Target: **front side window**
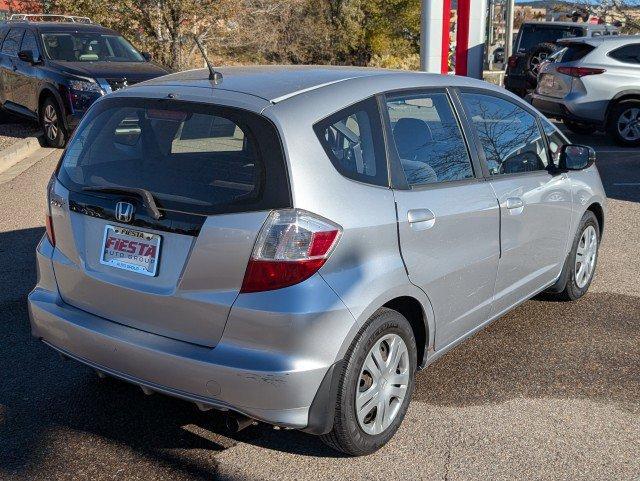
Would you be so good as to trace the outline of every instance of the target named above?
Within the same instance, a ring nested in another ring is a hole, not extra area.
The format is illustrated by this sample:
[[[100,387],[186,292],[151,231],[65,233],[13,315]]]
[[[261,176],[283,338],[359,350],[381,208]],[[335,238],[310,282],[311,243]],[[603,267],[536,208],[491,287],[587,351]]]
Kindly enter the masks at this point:
[[[144,57],[126,40],[120,36],[89,32],[57,33],[43,33],[42,38],[44,47],[47,58],[57,61],[76,62],[145,62]]]
[[[491,175],[498,175],[528,172],[547,169],[548,161],[545,144],[534,116],[512,102],[490,95],[471,93],[463,93],[462,97],[466,109],[479,138],[488,166]]]
[[[176,102],[169,104],[164,102],[138,99],[120,99],[109,102],[101,102],[83,122],[67,149],[59,171],[59,179],[68,189],[79,192],[94,187],[142,188],[151,192],[161,208],[199,214],[211,214],[287,207],[289,202],[289,189],[283,156],[277,131],[268,121],[254,114],[236,109]]]
[[[35,34],[31,31],[27,30],[24,35],[20,49],[20,50],[25,51],[31,51],[33,55],[35,61],[40,61],[40,51],[37,42]]]
[[[343,175],[351,179],[375,185],[388,185],[388,180],[381,123],[376,101],[372,98],[347,108],[316,124],[314,129],[322,145],[334,166]]]
[[[17,56],[20,46],[24,30],[23,28],[12,28],[6,36],[2,45],[2,53],[11,56]]]
[[[432,183],[468,179],[474,176],[470,158],[458,123],[447,95],[442,93],[388,96],[387,105],[395,148],[409,184],[413,186]]]
[[[640,64],[640,43],[635,43],[637,44],[632,44],[621,47],[609,53],[609,56],[621,62],[633,64]]]

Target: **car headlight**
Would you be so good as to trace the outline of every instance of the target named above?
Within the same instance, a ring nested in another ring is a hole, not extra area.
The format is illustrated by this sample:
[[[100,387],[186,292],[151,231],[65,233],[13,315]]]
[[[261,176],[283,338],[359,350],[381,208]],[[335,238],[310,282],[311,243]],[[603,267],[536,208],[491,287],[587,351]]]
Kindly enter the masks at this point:
[[[69,80],[69,86],[71,90],[86,92],[90,92],[103,93],[101,88],[99,84],[93,81],[75,80]]]

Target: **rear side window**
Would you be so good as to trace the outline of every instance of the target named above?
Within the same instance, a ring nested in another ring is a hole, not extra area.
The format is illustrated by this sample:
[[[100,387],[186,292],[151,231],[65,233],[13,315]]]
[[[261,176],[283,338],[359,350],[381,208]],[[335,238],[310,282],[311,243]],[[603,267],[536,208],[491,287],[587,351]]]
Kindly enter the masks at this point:
[[[336,113],[315,125],[314,129],[325,151],[336,169],[344,176],[357,181],[382,186],[388,186],[388,177],[380,117],[375,98],[371,98]]]
[[[408,183],[413,186],[424,184],[468,179],[474,176],[470,158],[460,129],[447,95],[443,93],[396,94],[387,98],[387,105],[394,144]]]
[[[267,120],[255,114],[237,109],[187,103],[133,99],[114,99],[100,102],[83,121],[68,148],[59,171],[59,179],[70,190],[79,191],[92,187],[115,187],[144,188],[153,194],[160,208],[206,215],[287,207],[291,205],[287,176],[280,141],[275,127]]]
[[[546,146],[535,117],[524,109],[509,101],[490,95],[464,93],[462,96],[465,107],[479,138],[488,166],[491,175],[499,175],[529,172],[547,169],[548,161]]]
[[[617,60],[625,63],[636,64],[640,64],[640,43],[635,43],[637,44],[632,44],[621,47],[609,53],[609,56]]]
[[[2,45],[2,53],[11,56],[17,56],[20,46],[24,30],[23,28],[14,28],[10,29],[8,35],[6,36]]]
[[[580,60],[595,49],[594,46],[582,43],[576,43],[572,44],[568,44],[561,52],[556,59],[557,62],[568,62]]]

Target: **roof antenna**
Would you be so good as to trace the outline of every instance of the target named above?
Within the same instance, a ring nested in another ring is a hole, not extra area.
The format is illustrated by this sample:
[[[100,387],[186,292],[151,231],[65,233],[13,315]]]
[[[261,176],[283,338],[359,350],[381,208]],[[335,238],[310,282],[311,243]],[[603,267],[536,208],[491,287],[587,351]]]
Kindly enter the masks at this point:
[[[221,72],[215,70],[209,60],[207,56],[204,48],[199,39],[194,34],[194,40],[202,55],[209,71],[209,79],[216,85],[222,82],[223,76]]]

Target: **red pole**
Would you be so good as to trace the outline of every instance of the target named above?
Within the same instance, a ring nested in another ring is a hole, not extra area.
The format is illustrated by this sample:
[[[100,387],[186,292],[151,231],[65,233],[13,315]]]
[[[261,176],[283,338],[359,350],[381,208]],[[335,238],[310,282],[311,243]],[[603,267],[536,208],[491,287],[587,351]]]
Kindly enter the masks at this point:
[[[456,74],[466,76],[468,71],[467,69],[468,57],[469,31],[469,24],[471,9],[471,0],[458,0],[458,10],[456,44],[456,51],[455,55],[456,63],[455,68]]]
[[[451,6],[451,0],[443,0],[443,10],[442,33],[442,42],[441,73],[446,75],[449,71],[449,58],[450,36],[450,28]]]

